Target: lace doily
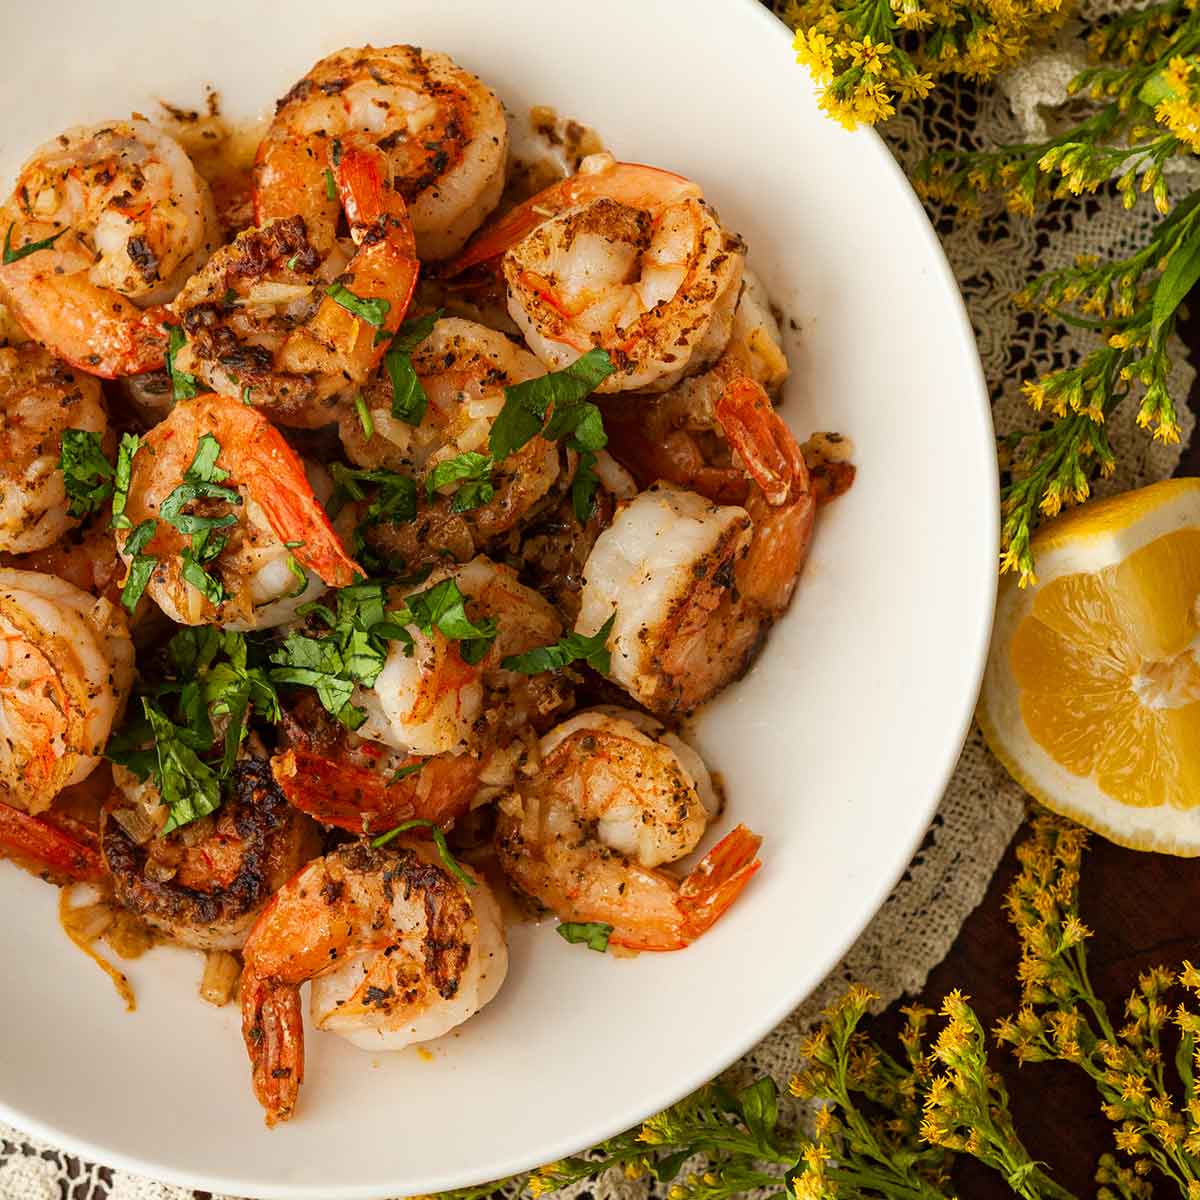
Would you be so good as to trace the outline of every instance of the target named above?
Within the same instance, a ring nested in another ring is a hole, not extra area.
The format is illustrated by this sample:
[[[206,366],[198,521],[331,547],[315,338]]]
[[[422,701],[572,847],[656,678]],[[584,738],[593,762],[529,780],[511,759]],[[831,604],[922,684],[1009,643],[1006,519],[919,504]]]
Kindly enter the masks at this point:
[[[880,996],[880,1007],[922,986],[930,969],[944,958],[968,913],[977,905],[1023,815],[1023,796],[973,732],[923,844],[899,884],[851,951],[809,1000],[733,1069],[769,1073],[783,1081],[798,1067],[799,1034],[852,981],[867,981]],[[1143,243],[1154,218],[1149,204],[1126,214],[1115,195],[1101,195],[1052,209],[1036,225],[998,208],[977,222],[959,222],[935,205],[929,211],[969,307],[1000,433],[1028,424],[1031,416],[1020,395],[1021,379],[1070,363],[1093,344],[1093,335],[1014,309],[1008,299],[1035,274],[1084,254],[1124,254]],[[993,89],[955,82],[941,85],[928,107],[894,119],[882,133],[902,164],[911,165],[933,148],[967,149],[1044,135],[1047,110],[1074,69],[1069,37],[1060,47],[1019,67]],[[82,1162],[0,1123],[0,1200],[194,1200],[187,1191]],[[1119,464],[1116,475],[1096,490],[1121,491],[1170,475],[1179,460],[1180,448],[1155,444],[1134,428],[1131,411],[1114,419],[1109,433]],[[1194,419],[1182,404],[1194,375],[1181,344],[1174,345],[1171,394],[1180,401],[1184,440],[1190,436]],[[600,1200],[633,1200],[646,1194],[646,1183],[630,1183],[616,1174],[586,1189]]]

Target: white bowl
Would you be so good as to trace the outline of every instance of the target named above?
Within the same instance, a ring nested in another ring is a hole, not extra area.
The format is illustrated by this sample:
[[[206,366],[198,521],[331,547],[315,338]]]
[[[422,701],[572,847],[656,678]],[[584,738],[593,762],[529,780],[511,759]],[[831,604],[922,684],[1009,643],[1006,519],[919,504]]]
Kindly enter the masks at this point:
[[[513,929],[510,977],[495,1003],[423,1058],[415,1051],[371,1057],[326,1034],[309,1037],[307,1078],[295,1120],[269,1133],[251,1092],[235,1009],[215,1010],[197,1001],[198,957],[161,949],[132,965],[140,1010],[126,1016],[104,977],[58,931],[54,891],[9,865],[0,865],[0,1012],[0,1116],[82,1155],[158,1178],[241,1196],[352,1200],[429,1192],[506,1175],[578,1150],[631,1125],[717,1074],[787,1015],[836,962],[890,891],[922,834],[956,760],[976,695],[993,606],[998,513],[992,426],[970,327],[937,240],[901,173],[873,132],[847,133],[818,112],[807,73],[794,63],[786,31],[753,0],[560,0],[496,5],[485,0],[287,0],[171,5],[152,0],[59,0],[5,12],[5,70],[0,79],[0,179],[10,180],[30,149],[68,125],[199,100],[206,82],[219,88],[227,114],[244,118],[267,109],[320,56],[348,44],[411,42],[443,50],[484,77],[515,113],[545,103],[595,126],[619,156],[669,167],[700,180],[727,224],[748,238],[752,264],[798,329],[787,332],[793,371],[784,412],[797,431],[840,430],[853,438],[860,475],[849,493],[823,512],[795,601],[751,674],[703,714],[698,742],[729,788],[729,815],[762,833],[764,868],[722,922],[686,952],[619,960],[564,943],[548,926]]]

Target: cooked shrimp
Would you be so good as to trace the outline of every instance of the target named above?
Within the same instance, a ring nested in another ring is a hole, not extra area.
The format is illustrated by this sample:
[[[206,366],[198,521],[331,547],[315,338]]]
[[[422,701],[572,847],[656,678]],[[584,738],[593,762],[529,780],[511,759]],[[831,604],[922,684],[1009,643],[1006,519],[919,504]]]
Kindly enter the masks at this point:
[[[134,457],[125,513],[134,529],[147,520],[155,522],[153,534],[140,553],[156,560],[146,591],[173,621],[189,625],[216,623],[239,629],[266,628],[289,621],[297,608],[328,586],[346,586],[360,573],[330,525],[301,462],[278,431],[255,409],[213,394],[179,402],[168,417],[145,436]],[[216,441],[216,471],[199,490],[189,476],[205,438]],[[133,529],[117,530],[118,547],[127,565],[133,560],[127,546]],[[198,559],[194,539],[205,531],[213,538],[204,560]],[[209,576],[208,595],[189,579],[203,581],[202,574]],[[199,513],[183,511],[199,504]]]
[[[312,245],[303,218],[293,216],[242,232],[191,279],[173,304],[188,339],[174,359],[174,369],[196,375],[215,391],[264,408],[277,420],[291,425],[320,426],[334,420],[336,398],[361,386],[383,355],[389,335],[402,324],[419,270],[410,226],[403,199],[387,187],[384,156],[377,150],[349,145],[339,150],[332,171],[346,212],[355,249],[352,257],[324,256]]]
[[[521,781],[500,799],[495,841],[499,861],[514,886],[544,904],[564,921],[611,924],[610,943],[637,950],[672,950],[686,947],[708,929],[730,905],[760,865],[755,857],[761,840],[740,825],[717,844],[682,882],[657,868],[685,857],[698,846],[711,814],[711,782],[698,755],[667,743],[659,724],[616,708],[577,713],[541,739],[541,768],[531,779]]]
[[[563,368],[597,345],[609,351],[616,369],[597,391],[663,390],[714,361],[728,341],[742,273],[744,249],[740,239],[724,230],[695,183],[660,169],[614,161],[608,154],[585,158],[578,174],[553,185],[516,208],[483,234],[454,265],[457,270],[505,251],[502,266],[508,289],[509,311],[533,351],[551,368]]]
[[[611,527],[599,536],[585,567],[585,583],[577,630],[594,634],[616,607],[617,615],[608,644],[612,652],[611,677],[640,702],[661,715],[689,712],[746,671],[763,643],[768,628],[788,606],[810,539],[816,506],[801,449],[759,385],[742,377],[729,384],[717,403],[716,415],[751,479],[745,506],[717,505],[697,493],[659,483],[620,509]]]
[[[84,780],[96,766],[109,734],[124,705],[133,677],[133,649],[123,614],[110,601],[96,598],[54,576],[0,567],[0,796],[9,804],[34,815],[46,809],[61,789]]]
[[[72,428],[105,435],[108,421],[97,380],[72,370],[33,342],[17,347],[0,347],[0,550],[17,554],[46,548],[80,522],[69,514],[63,474],[59,466],[64,430]]]
[[[14,251],[51,238],[52,244],[0,267],[0,294],[28,334],[80,369],[108,378],[155,369],[162,366],[166,344],[162,308],[221,241],[209,190],[176,140],[140,118],[70,129],[40,148],[22,169],[7,209],[0,217]]]
[[[523,691],[529,676],[514,676],[500,667],[502,658],[557,641],[562,625],[553,608],[536,593],[518,582],[514,571],[480,556],[465,564],[431,573],[425,587],[431,587],[445,579],[453,579],[467,602],[467,611],[472,620],[493,619],[498,627],[498,636],[482,660],[474,665],[464,662],[457,644],[437,631],[427,636],[415,626],[408,628],[416,647],[412,649],[393,641],[384,668],[371,689],[357,688],[352,699],[368,713],[359,735],[418,756],[467,752],[478,745],[481,721],[503,709],[504,723],[517,728],[527,720]],[[504,689],[504,706],[498,704],[497,689]],[[485,713],[485,691],[489,694]]]
[[[504,388],[546,373],[535,356],[513,344],[505,335],[466,320],[450,318],[437,321],[429,337],[412,354],[412,364],[430,402],[423,420],[415,427],[391,415],[392,387],[385,373],[363,392],[372,431],[368,438],[357,410],[346,406],[340,420],[340,434],[348,457],[360,466],[389,468],[414,473],[422,483],[439,463],[467,452],[487,454],[490,429],[505,403]],[[452,493],[426,502],[424,489],[419,489],[421,503],[416,521],[374,528],[367,539],[411,571],[429,563],[444,561],[447,552],[458,559],[470,556],[523,521],[552,490],[560,475],[560,450],[556,444],[538,436],[495,466],[491,474],[493,499],[465,511],[456,511]],[[442,490],[451,493],[457,484]]]
[[[60,883],[82,882],[99,883],[104,877],[104,869],[99,853],[91,846],[52,824],[42,816],[35,817],[0,801],[0,857],[11,858],[20,865],[51,882]]]
[[[485,883],[465,866],[475,886],[468,886],[442,866],[431,843],[408,836],[381,850],[362,843],[342,847],[309,865],[279,891],[258,920],[245,945],[241,992],[243,1033],[252,1068],[253,1085],[269,1126],[292,1117],[304,1073],[303,1026],[299,988],[311,979],[310,1011],[315,1025],[372,1051],[395,1050],[439,1037],[471,1017],[495,996],[507,972],[507,950],[499,906]]]
[[[324,58],[277,104],[276,115],[260,147],[255,172],[256,219],[261,224],[273,217],[303,216],[318,252],[326,255],[333,244],[339,212],[327,195],[321,175],[328,149],[336,138],[376,146],[386,154],[391,186],[408,203],[420,258],[441,259],[456,252],[498,203],[503,186],[508,144],[507,124],[499,100],[477,77],[457,66],[448,56],[412,46],[346,48]]]
[[[257,917],[272,895],[321,850],[320,832],[310,818],[292,808],[278,788],[265,761],[245,757],[234,766],[232,793],[216,813],[165,836],[156,833],[166,815],[154,785],[117,766],[113,772],[122,794],[105,813],[100,840],[105,864],[112,877],[117,899],[144,922],[179,943],[199,949],[239,949]]]
[[[55,575],[78,588],[98,597],[104,597],[116,604],[120,603],[125,566],[117,549],[116,542],[109,524],[111,514],[106,507],[44,549],[16,555],[6,553],[0,554],[0,566]],[[139,608],[130,618],[131,625],[136,623],[143,610]]]

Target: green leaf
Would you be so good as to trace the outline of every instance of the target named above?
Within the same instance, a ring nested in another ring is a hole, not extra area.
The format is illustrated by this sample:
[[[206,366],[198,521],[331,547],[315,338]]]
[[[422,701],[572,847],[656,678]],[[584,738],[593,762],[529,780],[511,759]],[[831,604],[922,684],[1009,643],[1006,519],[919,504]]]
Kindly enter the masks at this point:
[[[551,440],[567,440],[571,448],[581,451],[599,451],[607,445],[607,437],[603,427],[602,416],[598,407],[589,401],[583,401],[576,404],[556,406],[546,427],[544,436]]]
[[[153,537],[157,528],[157,521],[148,518],[132,530],[125,542],[124,551],[131,556],[127,578],[121,593],[121,603],[130,613],[134,611],[154,571],[157,561],[154,556],[143,554],[143,550]]]
[[[1174,97],[1175,93],[1166,80],[1166,69],[1159,69],[1146,79],[1137,93],[1138,100],[1152,108],[1155,107],[1163,101]]]
[[[333,283],[326,288],[326,294],[340,306],[372,326],[377,328],[383,325],[391,305],[385,298],[361,298],[340,283]]]
[[[505,388],[505,405],[493,425],[489,438],[489,449],[497,462],[519,449],[541,432],[547,412],[553,407],[558,421],[565,424],[569,418],[557,414],[585,399],[615,370],[608,353],[600,349],[592,349],[566,368]],[[594,432],[589,430],[588,436],[594,438]]]
[[[397,624],[415,624],[424,634],[431,635],[435,628],[448,638],[458,640],[460,653],[466,662],[478,662],[486,653],[495,639],[497,630],[494,620],[487,618],[476,624],[467,616],[465,598],[451,577],[422,592],[405,597],[405,610],[394,615]],[[468,650],[466,643],[473,643]]]
[[[468,511],[494,499],[495,488],[491,478],[493,464],[491,456],[474,452],[465,452],[455,457],[439,462],[427,476],[425,482],[428,499],[432,500],[438,490],[458,481],[466,481],[455,491],[452,508],[456,512]]]
[[[1187,1099],[1191,1099],[1195,1095],[1196,1089],[1193,1068],[1194,1057],[1196,1045],[1196,1035],[1190,1032],[1185,1032],[1181,1034],[1175,1057],[1175,1065],[1184,1089],[1184,1094]]]
[[[208,670],[222,648],[222,632],[215,626],[183,627],[172,637],[167,647],[168,657],[177,674],[184,676],[194,676]]]
[[[767,1076],[739,1091],[737,1098],[740,1110],[748,1129],[762,1148],[769,1149],[772,1145],[772,1138],[778,1119],[778,1093],[774,1081]]]
[[[600,922],[579,923],[575,922],[562,922],[556,928],[557,933],[566,941],[573,944],[585,944],[593,951],[606,952],[613,929],[612,925]]]
[[[1200,278],[1200,226],[1197,226],[1173,251],[1155,289],[1152,310],[1152,328],[1155,333],[1161,330]]]
[[[2,261],[4,265],[10,264],[26,257],[38,251],[49,248],[69,230],[64,229],[43,240],[26,244],[14,250],[11,245],[12,232],[15,226],[15,222],[10,224],[6,233],[3,248]]]
[[[69,427],[62,433],[59,467],[63,475],[68,501],[68,512],[72,517],[83,518],[100,508],[112,492],[114,470],[101,449],[101,433]]]
[[[420,424],[427,410],[428,398],[411,362],[411,355],[421,343],[428,338],[444,310],[439,309],[432,313],[405,321],[393,336],[384,358],[384,364],[392,385],[392,416],[414,426]]]
[[[143,709],[153,735],[157,762],[156,780],[162,800],[170,814],[162,830],[164,834],[215,811],[221,804],[220,785],[216,774],[179,735],[180,731],[159,708],[148,699],[142,698]]]
[[[141,443],[139,436],[126,432],[120,439],[114,477],[111,527],[121,529],[131,528],[132,523],[125,511],[131,479],[133,459],[140,447]]]
[[[227,594],[222,582],[206,571],[196,559],[194,550],[186,547],[180,554],[183,579],[197,589],[213,606],[218,606],[226,600]]]
[[[425,760],[416,763],[408,764],[397,769],[388,780],[388,787],[420,771],[425,766]]]
[[[243,502],[238,489],[222,485],[229,474],[216,465],[221,446],[214,436],[206,433],[199,439],[193,460],[185,472],[182,482],[162,501],[159,514],[182,533],[194,535],[208,530],[227,527],[237,523],[237,517],[233,514],[218,516],[201,516],[182,512],[184,506],[197,500],[218,500],[240,507]],[[203,546],[194,546],[195,555],[198,559]],[[207,559],[215,558],[215,552],[209,552]]]
[[[596,455],[589,451],[582,451],[579,455],[577,469],[571,485],[572,508],[577,519],[581,525],[586,525],[595,513],[595,497],[600,482],[595,469]]]
[[[555,643],[503,658],[500,665],[503,669],[526,674],[533,674],[559,669],[573,662],[583,660],[600,674],[608,675],[611,656],[606,644],[613,627],[616,615],[615,611],[594,635],[589,636],[573,632],[566,634]]]
[[[329,168],[325,168],[323,173],[326,196],[328,200],[335,200],[337,197],[335,180],[332,172]]]
[[[374,435],[375,429],[374,420],[371,413],[367,407],[365,400],[361,392],[355,394],[355,407],[365,439],[369,443]]]
[[[174,364],[175,355],[187,342],[186,334],[181,326],[171,325],[168,329],[168,341],[165,359],[166,369],[171,380],[173,399],[178,401],[195,397],[200,391],[200,385],[197,377],[189,373],[176,370]]]
[[[477,886],[477,881],[462,868],[450,851],[443,832],[434,822],[423,819],[411,819],[401,823],[389,831],[372,840],[371,845],[375,848],[382,848],[401,833],[414,828],[428,828],[431,832],[439,858],[444,866],[466,887],[473,888]]]

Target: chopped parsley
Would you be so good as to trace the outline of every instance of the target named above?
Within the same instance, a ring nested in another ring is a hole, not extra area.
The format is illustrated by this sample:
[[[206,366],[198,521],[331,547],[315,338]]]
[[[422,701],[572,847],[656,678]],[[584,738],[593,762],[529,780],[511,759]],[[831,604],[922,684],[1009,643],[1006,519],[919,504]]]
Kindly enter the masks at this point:
[[[374,419],[361,392],[357,392],[354,400],[356,411],[364,436],[365,441],[370,442],[374,435],[375,429]]]
[[[20,260],[38,251],[52,247],[55,242],[69,230],[65,228],[45,239],[36,242],[28,243],[16,249],[12,249],[11,242],[12,233],[15,226],[15,222],[9,224],[5,237],[2,255],[2,263],[6,265]]]
[[[586,944],[591,951],[606,952],[614,929],[612,925],[601,922],[561,922],[556,929],[557,933],[566,941],[573,944]]]
[[[466,614],[464,597],[453,578],[448,578],[423,591],[406,597],[403,608],[388,615],[399,626],[415,625],[423,634],[430,635],[436,630],[448,638],[458,640],[460,656],[472,666],[482,660],[495,640],[497,629],[495,621],[487,617],[476,625]]]
[[[595,513],[595,497],[599,484],[599,478],[595,470],[596,454],[588,450],[579,451],[578,465],[571,486],[572,507],[576,518],[581,525],[586,525]]]
[[[391,305],[385,298],[364,298],[360,297],[341,284],[335,282],[326,288],[326,294],[340,306],[377,329],[383,325]]]
[[[387,832],[372,840],[371,845],[375,848],[382,848],[400,834],[414,828],[429,828],[439,857],[446,869],[468,888],[477,887],[477,881],[461,867],[450,851],[443,832],[433,821],[415,818],[403,822]]]
[[[336,199],[336,188],[334,176],[331,170],[326,168],[323,173],[325,185],[325,191],[327,199],[332,201]]]
[[[602,449],[605,439],[594,445],[597,431],[603,439],[603,430],[598,408],[583,401],[615,370],[608,353],[601,349],[592,349],[564,369],[505,388],[505,403],[490,432],[489,447],[494,458],[499,461],[521,448],[546,428],[546,436],[554,439],[574,434],[579,437],[580,449]],[[554,411],[548,426],[545,417],[552,407]]]
[[[573,632],[566,634],[555,643],[503,658],[500,665],[503,669],[524,674],[533,674],[559,669],[577,661],[584,661],[600,674],[608,675],[612,659],[606,644],[617,616],[615,611],[596,633],[590,636]]]
[[[225,784],[231,775],[253,711],[270,721],[279,721],[280,711],[275,690],[262,666],[249,664],[250,645],[241,633],[209,626],[182,628],[166,646],[170,671],[165,682],[143,686],[142,715],[130,719],[122,730],[110,739],[105,754],[110,760],[125,766],[143,780],[152,778],[170,814],[162,832],[166,834],[219,808]],[[214,720],[226,730],[219,744],[214,729]],[[220,749],[220,757],[214,760],[213,752]]]
[[[417,488],[412,478],[384,468],[354,469],[334,462],[329,468],[336,487],[327,507],[330,517],[335,518],[347,500],[357,502],[365,501],[370,490],[374,494],[351,534],[351,552],[354,558],[363,562],[372,570],[382,565],[374,551],[366,543],[366,533],[374,526],[383,522],[395,523],[414,520],[417,510]]]
[[[427,410],[428,398],[423,386],[412,365],[411,356],[418,346],[429,337],[437,321],[441,318],[443,310],[439,309],[432,313],[405,321],[394,334],[384,358],[384,364],[392,385],[392,416],[414,426],[420,424]]]
[[[425,761],[422,760],[415,763],[408,764],[401,767],[396,770],[389,779],[387,786],[390,787],[408,777],[420,771],[425,766]]]
[[[455,491],[451,506],[453,512],[464,512],[489,502],[494,498],[495,488],[492,478],[493,461],[490,455],[473,452],[465,452],[455,457],[439,462],[425,479],[427,498],[432,500],[439,489],[460,481],[460,487]]]
[[[121,529],[131,528],[132,522],[125,512],[131,480],[133,459],[140,447],[141,443],[139,436],[129,433],[124,433],[120,440],[115,470],[112,508],[111,527]]]
[[[134,611],[149,582],[157,563],[156,557],[142,553],[157,531],[157,522],[152,519],[147,519],[131,530],[125,542],[123,552],[131,557],[126,580],[121,593],[121,603],[130,613]]]
[[[186,335],[181,326],[171,325],[168,329],[168,341],[165,359],[166,368],[172,384],[173,399],[178,401],[195,397],[200,391],[200,383],[196,376],[175,368],[174,361],[177,352],[185,346],[187,341]]]
[[[98,510],[112,493],[114,470],[101,448],[102,435],[94,431],[70,428],[63,431],[58,465],[63,475],[68,502],[68,512],[72,517],[83,518]]]

